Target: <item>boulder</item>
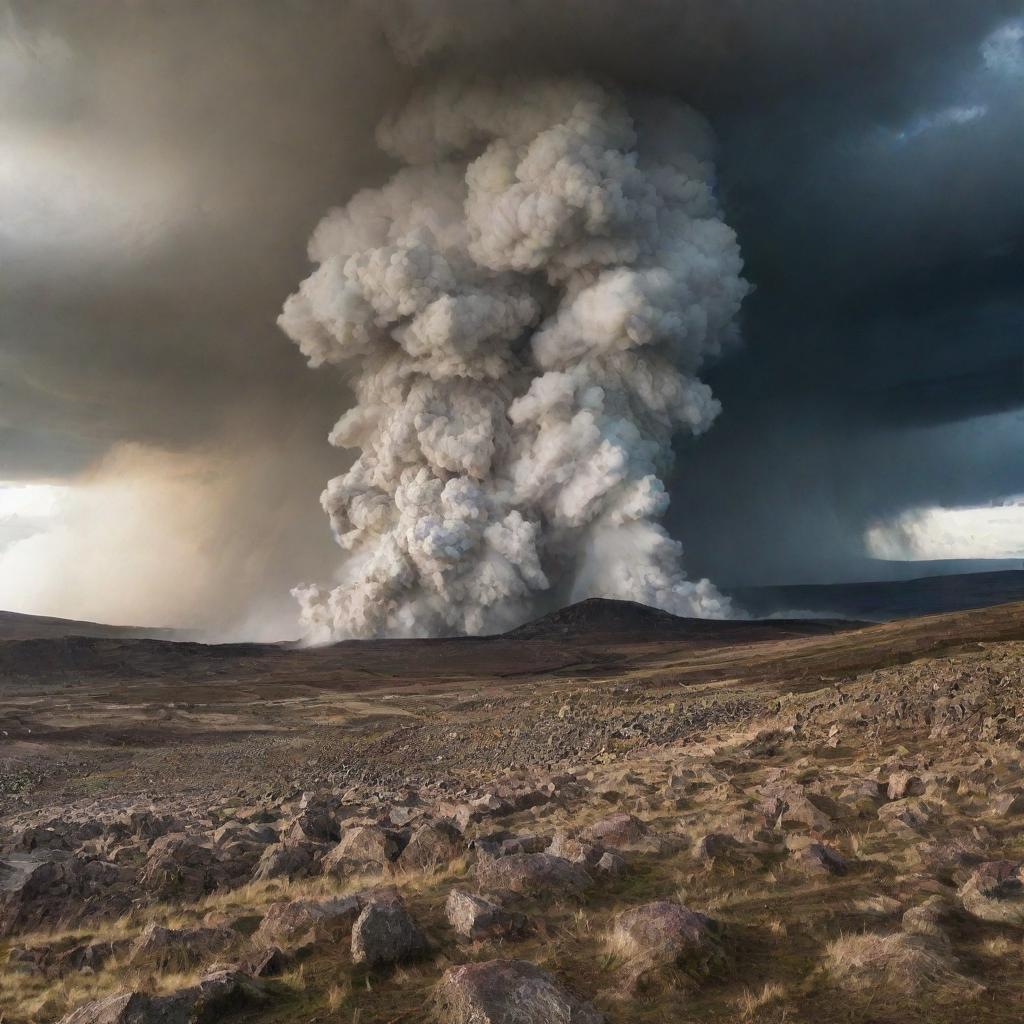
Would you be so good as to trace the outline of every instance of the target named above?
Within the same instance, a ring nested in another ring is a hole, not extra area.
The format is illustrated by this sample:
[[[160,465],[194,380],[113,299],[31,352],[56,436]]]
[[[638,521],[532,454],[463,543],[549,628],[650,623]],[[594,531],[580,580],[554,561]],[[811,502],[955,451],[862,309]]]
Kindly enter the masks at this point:
[[[475,940],[487,938],[503,938],[521,933],[525,929],[526,921],[524,915],[510,912],[497,903],[475,894],[453,888],[447,899],[445,909],[447,919],[457,934],[464,939]]]
[[[292,880],[309,876],[316,871],[319,856],[325,848],[323,844],[302,840],[290,839],[265,848],[253,874],[253,881],[261,881],[284,877]]]
[[[150,848],[139,879],[140,886],[152,895],[165,900],[195,899],[213,890],[216,885],[215,871],[216,857],[211,847],[184,833],[170,833],[155,840]]]
[[[920,777],[908,771],[896,771],[890,775],[887,786],[887,795],[890,800],[899,800],[909,797],[918,796],[924,793],[924,783]]]
[[[425,823],[415,831],[398,859],[398,864],[404,868],[414,870],[424,870],[448,864],[462,855],[465,851],[465,842],[460,832],[451,824],[445,821]]]
[[[480,861],[476,867],[477,882],[485,891],[504,890],[533,895],[580,895],[593,884],[591,877],[580,865],[547,853],[531,854],[514,854],[510,856]]]
[[[399,854],[399,844],[392,833],[374,826],[357,826],[345,831],[340,841],[321,861],[325,874],[343,875],[358,871],[379,870],[388,866]]]
[[[427,942],[422,932],[397,895],[389,895],[371,898],[359,915],[352,928],[351,947],[353,962],[373,968],[390,965],[415,959],[427,951]]]
[[[364,900],[362,896],[348,896],[336,899],[281,901],[271,905],[253,937],[253,944],[259,948],[277,946],[299,952],[320,942],[335,941],[347,937],[363,906]]]
[[[658,901],[625,911],[616,917],[608,942],[613,952],[623,960],[628,981],[634,984],[651,972],[666,968],[678,968],[691,977],[704,977],[725,959],[717,924],[710,918],[673,901]]]
[[[558,830],[545,851],[551,855],[561,857],[573,863],[591,865],[596,864],[606,852],[604,846],[599,843],[585,841],[575,837],[565,830]]]
[[[625,812],[619,812],[599,820],[581,831],[580,838],[586,842],[628,850],[634,848],[646,849],[649,844],[650,830],[644,822]]]
[[[963,908],[977,919],[993,923],[1024,926],[1024,866],[1018,862],[1003,860],[984,863],[974,871],[958,892]]]
[[[36,850],[29,853],[15,853],[0,857],[0,936],[42,927],[68,923],[87,915],[110,915],[123,912],[131,902],[127,887],[132,872],[107,862],[57,850]]]
[[[160,971],[183,971],[215,953],[222,951],[238,940],[238,934],[227,928],[209,928],[171,929],[151,923],[129,949],[128,962],[133,967],[143,966]]]
[[[842,876],[848,873],[849,863],[833,848],[821,843],[813,842],[799,851],[796,858],[799,865],[812,872],[831,875]]]
[[[528,961],[503,959],[452,967],[444,974],[436,992],[436,1015],[441,1024],[603,1024],[604,1017],[589,1005],[578,1000],[551,976]]]
[[[209,974],[195,984],[161,996],[153,996],[138,992],[120,993],[87,1003],[63,1018],[60,1024],[219,1024],[225,1014],[247,1005],[264,1001],[267,995],[251,978],[241,972],[225,970]]]

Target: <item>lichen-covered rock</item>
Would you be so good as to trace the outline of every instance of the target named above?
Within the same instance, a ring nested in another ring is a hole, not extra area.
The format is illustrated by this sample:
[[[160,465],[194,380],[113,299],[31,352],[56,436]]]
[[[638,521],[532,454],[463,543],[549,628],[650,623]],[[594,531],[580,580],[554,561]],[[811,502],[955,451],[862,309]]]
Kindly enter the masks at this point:
[[[325,855],[321,863],[325,874],[343,875],[358,871],[379,870],[389,866],[399,854],[399,843],[389,831],[373,826],[357,826],[346,830],[338,844]]]
[[[237,941],[238,934],[227,928],[206,928],[172,929],[151,923],[129,949],[128,962],[133,967],[143,966],[161,971],[182,971],[206,958],[227,948]]]
[[[63,1018],[60,1024],[219,1024],[224,1015],[248,1005],[265,1001],[267,995],[250,977],[238,971],[224,970],[207,975],[194,984],[164,995],[155,996],[137,992],[120,993],[87,1003]]]
[[[577,999],[551,976],[528,961],[500,959],[450,968],[443,976],[436,992],[436,1015],[441,1024],[602,1024],[605,1018],[588,1004]]]
[[[510,912],[497,903],[475,894],[453,888],[447,899],[445,909],[447,919],[459,937],[471,940],[506,937],[521,933],[525,928],[526,920],[523,914]]]
[[[277,946],[294,951],[305,949],[319,942],[337,941],[348,935],[364,904],[364,898],[357,895],[317,901],[311,900],[280,901],[271,905],[253,937],[254,945],[263,948]]]
[[[634,985],[650,973],[666,968],[675,968],[692,978],[705,977],[726,960],[718,925],[710,918],[673,901],[658,901],[625,911],[616,917],[609,939],[610,949],[622,959],[627,981]]]
[[[814,842],[809,844],[799,851],[796,856],[797,863],[806,870],[823,874],[841,876],[846,875],[849,870],[849,864],[845,858],[831,847],[821,843]]]
[[[580,837],[583,841],[627,850],[637,847],[645,847],[649,845],[650,829],[644,822],[625,812],[620,812],[601,819],[582,830]]]
[[[149,850],[140,878],[140,885],[152,895],[161,899],[194,899],[213,890],[216,885],[215,865],[216,857],[211,847],[195,838],[183,833],[171,833],[156,839]]]
[[[415,959],[424,954],[428,948],[425,936],[397,896],[387,895],[370,898],[352,927],[351,944],[353,962],[371,967],[385,966]]]
[[[462,855],[465,851],[465,841],[459,831],[450,823],[443,821],[425,823],[415,831],[398,859],[398,865],[406,869],[421,870],[428,869],[448,864]]]
[[[592,886],[593,881],[588,873],[579,865],[546,853],[531,854],[516,854],[506,857],[482,860],[477,864],[476,873],[477,882],[484,891],[505,890],[525,894],[554,896],[563,895],[578,896]]]
[[[300,840],[290,839],[270,846],[264,850],[253,874],[253,881],[261,881],[283,877],[292,880],[309,876],[316,871],[320,854],[325,848],[323,844]]]
[[[15,853],[0,857],[0,936],[31,929],[68,923],[86,916],[110,916],[126,909],[130,901],[128,886],[132,871],[104,861],[58,850],[36,850],[29,853]]]

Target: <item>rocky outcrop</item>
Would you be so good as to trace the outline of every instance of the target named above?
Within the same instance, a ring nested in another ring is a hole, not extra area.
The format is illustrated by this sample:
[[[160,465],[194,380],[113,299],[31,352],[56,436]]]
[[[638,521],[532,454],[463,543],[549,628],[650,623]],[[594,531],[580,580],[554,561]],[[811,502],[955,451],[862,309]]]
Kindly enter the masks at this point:
[[[128,905],[130,896],[127,885],[131,873],[114,864],[56,850],[37,850],[30,853],[10,854],[0,858],[0,936],[37,928],[75,921],[86,915],[109,916],[121,913]]]
[[[139,881],[141,886],[153,896],[162,900],[177,900],[195,899],[213,890],[217,885],[216,872],[217,859],[211,846],[190,835],[183,833],[171,833],[155,840],[149,850]]]

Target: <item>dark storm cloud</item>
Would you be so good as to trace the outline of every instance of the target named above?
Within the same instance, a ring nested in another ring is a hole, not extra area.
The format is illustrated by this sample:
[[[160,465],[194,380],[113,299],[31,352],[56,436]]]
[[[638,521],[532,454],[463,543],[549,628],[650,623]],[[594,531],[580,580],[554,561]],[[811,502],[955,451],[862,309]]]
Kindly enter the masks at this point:
[[[180,2],[33,0],[0,7],[0,479],[62,477],[84,471],[125,441],[178,452],[264,450],[271,463],[250,474],[222,529],[273,536],[281,552],[268,589],[329,572],[331,549],[315,498],[339,459],[322,441],[338,411],[340,382],[328,373],[311,374],[273,326],[281,301],[305,272],[305,238],[324,209],[387,173],[372,140],[374,122],[418,78],[460,69],[583,69],[633,88],[670,90],[708,113],[720,136],[720,190],[757,290],[745,310],[745,347],[711,373],[725,412],[709,435],[681,451],[672,515],[692,570],[731,582],[822,577],[859,571],[863,530],[874,520],[920,503],[982,501],[1024,489],[1020,468],[1022,380],[1024,189],[1024,79],[1012,35],[991,35],[1023,12],[1019,2],[948,0],[623,3],[619,0],[493,2]],[[288,464],[288,496],[274,488],[274,458]]]
[[[304,408],[320,383],[305,376],[272,325],[281,296],[303,264],[307,226],[324,206],[379,172],[381,160],[368,143],[374,122],[401,83],[378,34],[359,18],[322,4],[66,3],[33,1],[8,8],[2,66],[9,81],[0,108],[5,133],[3,218],[0,233],[3,364],[3,430],[40,452],[21,472],[61,471],[101,453],[118,439],[180,445],[211,437],[231,407],[259,401],[271,420],[293,403]]]

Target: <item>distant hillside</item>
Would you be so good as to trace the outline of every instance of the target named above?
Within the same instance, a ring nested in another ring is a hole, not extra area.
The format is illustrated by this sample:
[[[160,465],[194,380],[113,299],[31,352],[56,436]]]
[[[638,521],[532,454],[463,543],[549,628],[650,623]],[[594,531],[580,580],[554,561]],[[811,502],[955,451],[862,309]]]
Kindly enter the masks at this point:
[[[111,639],[131,639],[148,638],[168,640],[182,639],[183,633],[174,629],[121,626],[4,611],[0,611],[0,640],[49,639],[76,636]]]
[[[835,616],[861,620],[881,621],[933,614],[961,611],[1024,600],[1024,571],[1016,570],[940,576],[925,576],[917,579],[831,584],[809,584],[763,587],[742,587],[731,590],[729,595],[751,615],[757,617],[779,614],[810,614],[830,617]]]

